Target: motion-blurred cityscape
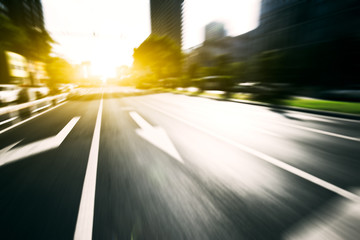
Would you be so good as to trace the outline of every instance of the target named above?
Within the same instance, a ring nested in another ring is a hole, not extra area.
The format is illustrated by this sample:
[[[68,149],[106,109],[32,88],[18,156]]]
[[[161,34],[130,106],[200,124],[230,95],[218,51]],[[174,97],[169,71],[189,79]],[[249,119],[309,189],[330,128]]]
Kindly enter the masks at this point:
[[[107,51],[106,55],[85,56],[77,62],[57,50],[62,44],[53,28],[49,31],[42,0],[0,0],[0,213],[0,239],[358,239],[360,235],[360,146],[360,2],[356,0],[250,0],[259,6],[256,27],[238,35],[230,34],[230,23],[215,17],[202,26],[201,33],[186,31],[186,27],[196,23],[186,18],[191,0],[139,0],[132,3],[137,9],[141,4],[149,13],[150,34],[133,48],[131,44],[132,64],[115,60],[111,56],[126,55],[110,46],[90,44],[87,53]],[[87,32],[61,32],[67,36],[87,36],[77,47],[105,35],[94,27],[106,14],[87,13],[87,4],[111,6],[114,1],[78,1],[65,1],[62,5],[83,4],[83,8],[70,10],[77,12],[78,19],[66,20],[68,13],[59,11],[65,22],[86,22],[85,13],[93,20]],[[200,20],[212,3],[224,4],[235,9],[241,1],[226,0],[222,3],[214,0],[204,4],[197,14]],[[202,35],[202,41],[190,47],[184,45],[184,37]],[[133,27],[129,21],[130,31],[146,34],[147,30]],[[114,35],[124,38],[116,26],[110,26]],[[50,0],[46,0],[46,7],[57,9]],[[128,14],[142,19],[139,11]],[[123,14],[114,9],[115,16]]]

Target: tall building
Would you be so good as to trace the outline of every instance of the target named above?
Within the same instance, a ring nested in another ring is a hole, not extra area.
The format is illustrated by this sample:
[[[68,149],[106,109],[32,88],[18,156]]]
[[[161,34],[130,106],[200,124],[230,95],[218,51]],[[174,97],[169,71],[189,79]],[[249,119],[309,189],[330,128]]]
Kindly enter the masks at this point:
[[[44,19],[41,0],[0,0],[0,12],[8,18],[12,24],[21,29],[21,30],[17,32],[24,34],[27,37],[28,41],[9,41],[7,50],[13,51],[18,53],[30,59],[44,60],[48,54],[51,48],[50,46],[51,38],[47,32],[45,28]],[[10,34],[9,37],[13,37]]]
[[[211,22],[205,26],[205,41],[211,41],[218,40],[225,37],[226,35],[224,24],[219,22]]]
[[[27,29],[35,30],[39,32],[45,31],[44,20],[41,0],[3,0],[1,1],[7,12],[7,14],[14,24],[20,27]]]
[[[273,59],[273,63],[278,66],[278,72],[273,71],[274,77],[277,81],[284,81],[308,85],[321,85],[329,87],[341,87],[355,85],[359,85],[358,75],[360,52],[360,17],[359,19],[360,4],[359,0],[327,1],[289,0],[285,1],[270,0],[261,0],[260,23],[259,27],[252,31],[252,36],[248,52],[249,57],[257,55],[263,57],[263,59]]]
[[[5,0],[0,0],[0,14],[7,15],[8,14],[8,10],[5,4]]]
[[[151,33],[156,35],[163,36],[167,36],[176,42],[180,46],[182,46],[182,9],[184,0],[150,0],[151,25]]]

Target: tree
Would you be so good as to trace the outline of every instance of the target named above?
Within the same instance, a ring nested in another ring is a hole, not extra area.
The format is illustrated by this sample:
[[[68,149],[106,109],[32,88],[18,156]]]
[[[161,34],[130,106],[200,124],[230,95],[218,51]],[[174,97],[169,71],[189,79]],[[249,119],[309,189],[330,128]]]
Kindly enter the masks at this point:
[[[0,47],[6,50],[9,50],[20,54],[30,59],[38,60],[43,61],[47,58],[51,50],[51,45],[54,41],[50,36],[46,30],[35,29],[22,27],[16,25],[8,18],[0,13]]]
[[[14,25],[10,19],[5,16],[1,14],[0,15],[0,46],[4,49],[17,52],[22,53],[22,50],[26,49],[28,46],[30,41],[25,31],[21,28]]]
[[[54,41],[50,36],[46,30],[27,29],[29,30],[25,31],[27,32],[27,34],[31,40],[31,42],[28,48],[27,47],[27,52],[26,54],[29,58],[44,61],[48,56],[51,51],[51,43],[54,43]]]
[[[60,83],[67,83],[71,82],[74,77],[74,69],[71,64],[70,64],[65,60],[61,58],[57,57],[49,57],[47,61],[46,69],[48,73],[50,80],[48,84],[50,88],[55,88],[56,85]]]
[[[215,59],[215,63],[216,63],[215,67],[216,69],[215,74],[218,75],[231,75],[230,63],[232,62],[231,56],[227,54],[222,55],[218,56]]]
[[[195,63],[192,64],[188,67],[187,72],[188,78],[190,78],[190,79],[198,77],[199,68],[200,68],[199,64]]]
[[[175,77],[181,76],[182,68],[182,53],[180,47],[172,40],[165,36],[158,37],[160,36],[151,35],[137,48],[134,51],[133,57],[134,59],[134,69],[137,71],[150,73],[158,80],[162,78]]]
[[[234,63],[230,63],[230,75],[231,75],[237,78],[237,79],[242,81],[245,80],[246,68],[246,63],[244,62],[232,62]]]

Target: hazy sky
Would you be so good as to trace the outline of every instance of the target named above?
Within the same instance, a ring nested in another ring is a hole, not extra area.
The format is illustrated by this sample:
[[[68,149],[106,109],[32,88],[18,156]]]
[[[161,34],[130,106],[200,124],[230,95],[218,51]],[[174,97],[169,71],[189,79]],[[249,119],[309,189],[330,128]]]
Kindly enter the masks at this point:
[[[141,44],[150,33],[150,19],[149,0],[46,0],[42,0],[44,11],[46,26],[51,35],[59,43],[54,46],[54,52],[73,63],[91,60],[95,74],[113,75],[115,67],[123,64],[131,65],[133,49]],[[183,44],[185,49],[201,43],[204,38],[204,26],[208,23],[215,20],[224,22],[229,34],[235,36],[255,28],[258,20],[260,0],[185,0],[184,9]]]

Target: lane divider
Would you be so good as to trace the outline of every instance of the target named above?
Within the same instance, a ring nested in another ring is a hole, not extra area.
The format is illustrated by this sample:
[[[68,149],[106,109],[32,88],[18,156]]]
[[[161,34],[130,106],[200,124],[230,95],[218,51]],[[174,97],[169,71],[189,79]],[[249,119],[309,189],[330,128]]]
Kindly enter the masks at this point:
[[[82,192],[76,226],[74,237],[75,240],[92,240],[93,224],[94,212],[95,198],[96,182],[98,159],[100,139],[100,134],[102,117],[103,105],[103,95],[101,98],[94,131],[87,166]]]
[[[42,110],[51,106],[53,104],[48,104],[44,106],[36,109],[31,112],[34,113],[35,113]]]
[[[286,123],[276,122],[279,124],[303,130],[313,132],[320,134],[329,136],[334,137],[345,139],[347,140],[360,142],[360,138],[352,137],[344,135],[331,132],[321,130],[307,127],[297,125]]]
[[[19,117],[12,117],[12,118],[5,120],[1,122],[0,121],[0,126],[8,123],[13,121],[17,119]]]

